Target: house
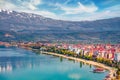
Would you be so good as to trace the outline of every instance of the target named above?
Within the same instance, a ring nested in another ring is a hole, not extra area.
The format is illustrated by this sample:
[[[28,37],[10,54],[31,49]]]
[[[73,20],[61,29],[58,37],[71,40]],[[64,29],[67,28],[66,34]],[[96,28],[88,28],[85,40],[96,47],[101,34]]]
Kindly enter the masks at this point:
[[[115,61],[120,62],[120,53],[115,53],[114,58]]]
[[[77,55],[78,54],[80,53],[80,49],[76,48],[75,47],[74,51]]]

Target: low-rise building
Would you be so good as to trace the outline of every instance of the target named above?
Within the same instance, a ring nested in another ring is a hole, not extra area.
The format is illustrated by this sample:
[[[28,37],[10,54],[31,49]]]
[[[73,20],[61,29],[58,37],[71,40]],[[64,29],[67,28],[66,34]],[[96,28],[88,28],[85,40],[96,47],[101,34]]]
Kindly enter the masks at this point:
[[[114,60],[118,62],[120,62],[120,53],[115,53]]]

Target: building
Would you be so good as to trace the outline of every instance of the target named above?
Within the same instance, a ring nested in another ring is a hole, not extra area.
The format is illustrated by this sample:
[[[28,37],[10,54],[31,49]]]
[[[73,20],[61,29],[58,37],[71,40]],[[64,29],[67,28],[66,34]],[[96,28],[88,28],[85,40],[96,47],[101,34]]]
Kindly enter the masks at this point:
[[[114,60],[118,62],[120,62],[120,53],[115,53]]]

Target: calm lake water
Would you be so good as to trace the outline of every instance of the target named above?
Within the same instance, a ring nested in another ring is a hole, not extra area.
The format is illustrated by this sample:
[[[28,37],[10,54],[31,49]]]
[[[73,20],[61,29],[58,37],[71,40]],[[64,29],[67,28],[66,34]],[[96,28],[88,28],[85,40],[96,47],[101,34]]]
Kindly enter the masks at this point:
[[[108,71],[107,71],[104,73],[93,73],[91,72],[94,68],[95,67],[81,62],[76,62],[71,60],[65,59],[58,57],[57,57],[50,55],[45,55],[43,54],[37,55],[34,53],[33,52],[22,49],[16,48],[0,48],[0,80],[103,80],[106,75],[108,74]]]

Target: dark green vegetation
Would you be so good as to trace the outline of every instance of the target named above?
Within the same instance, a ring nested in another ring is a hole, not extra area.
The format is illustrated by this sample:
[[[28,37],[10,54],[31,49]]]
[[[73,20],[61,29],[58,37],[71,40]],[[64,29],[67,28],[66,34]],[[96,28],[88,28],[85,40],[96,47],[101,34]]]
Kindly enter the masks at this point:
[[[116,79],[120,80],[118,79],[120,79],[120,67],[119,67],[116,73],[117,74]]]
[[[22,33],[10,31],[1,31],[0,29],[0,41],[12,41],[10,40],[19,41],[35,41],[44,40],[42,41],[46,40],[50,40],[53,41],[57,40],[62,41],[71,41],[78,42],[76,41],[81,42],[81,41],[85,42],[84,41],[89,42],[93,42],[95,43],[100,42],[109,43],[107,42],[115,43],[119,43],[120,41],[120,33],[119,31],[113,32],[115,31],[110,32],[112,31],[102,32],[82,32],[78,33],[80,32],[70,33],[65,33],[67,34],[61,33],[47,33],[49,34],[45,33],[29,33],[31,32],[27,33]],[[14,37],[5,37],[5,34],[7,33],[13,36]]]
[[[42,16],[34,14],[24,13],[16,12],[14,11],[8,14],[7,11],[3,11],[1,12],[0,13],[0,40],[5,41],[12,41],[10,40],[19,41],[31,41],[48,40],[71,40],[69,41],[76,40],[84,40],[92,42],[92,41],[95,42],[99,41],[104,42],[120,42],[120,19],[119,17],[117,18],[106,19],[93,21],[68,21],[56,20],[48,18],[46,18]],[[12,36],[5,37],[6,32],[7,33],[13,36],[11,37]]]

